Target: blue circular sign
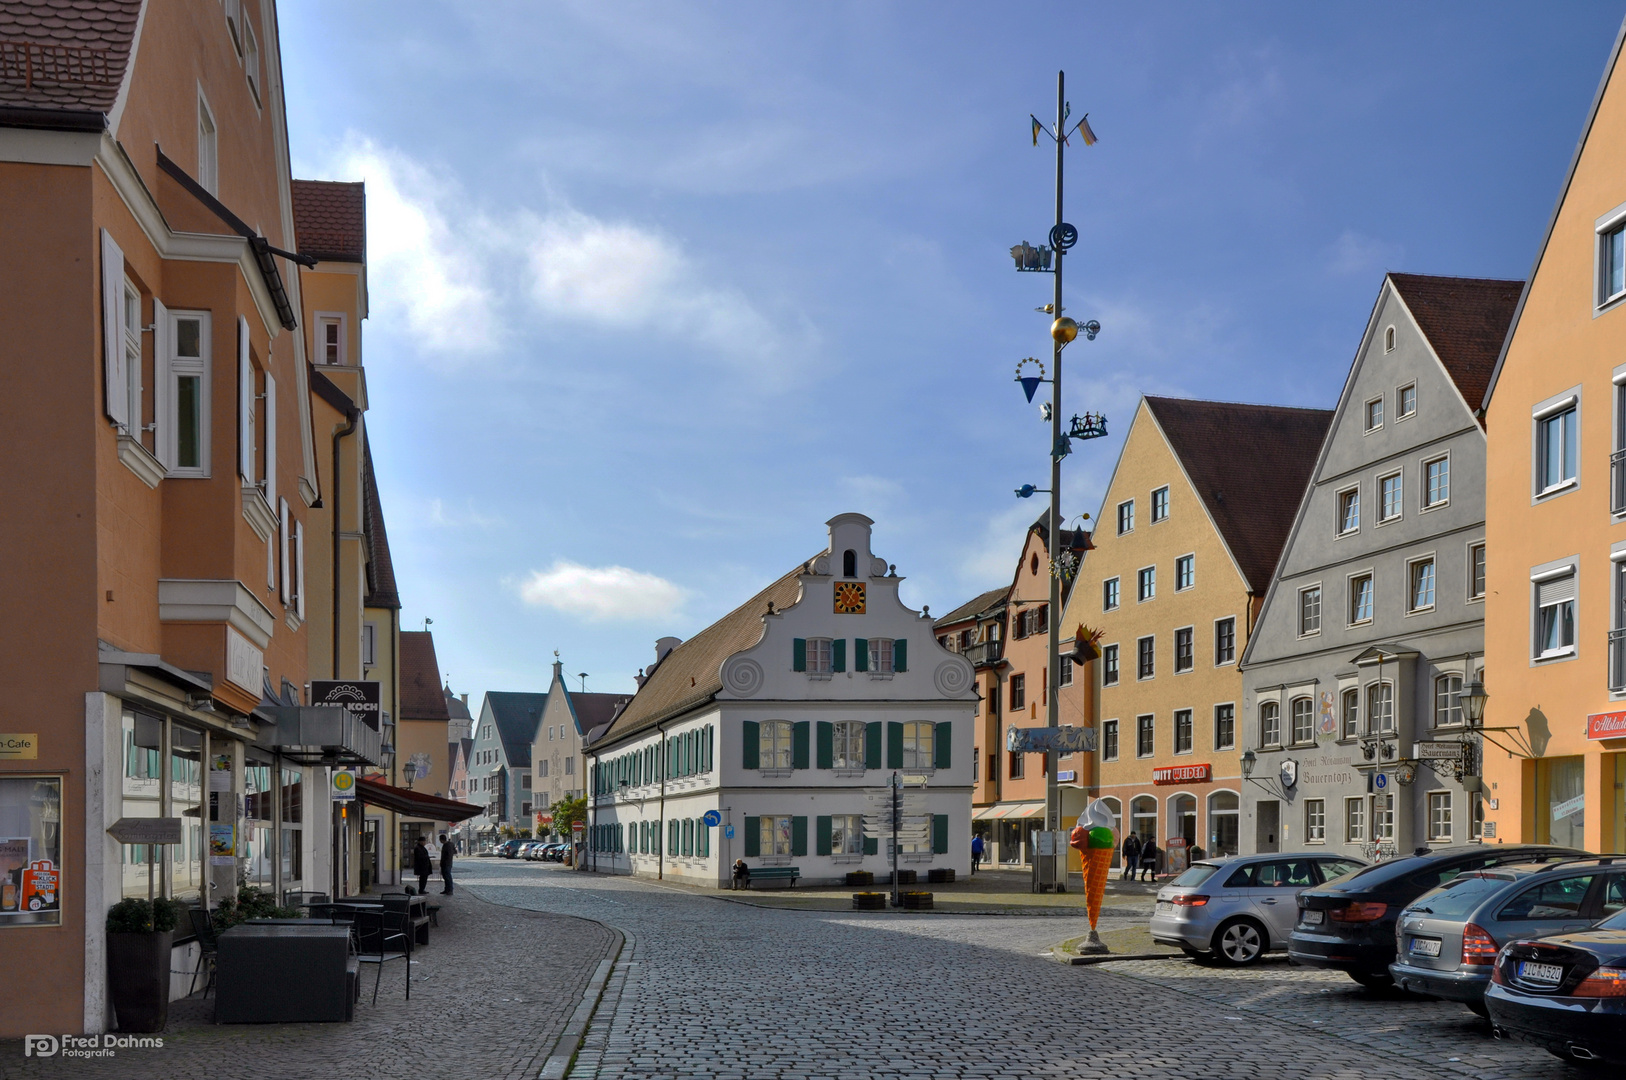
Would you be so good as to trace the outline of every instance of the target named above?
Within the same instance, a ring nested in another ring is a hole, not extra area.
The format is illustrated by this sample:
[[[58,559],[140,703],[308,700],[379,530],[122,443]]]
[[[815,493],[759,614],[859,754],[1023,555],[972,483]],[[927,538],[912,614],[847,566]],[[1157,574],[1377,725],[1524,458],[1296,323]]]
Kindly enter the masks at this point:
[[[1386,789],[1388,785],[1388,774],[1376,773],[1373,781],[1375,789],[1382,791]]]
[[[721,822],[721,814],[716,810],[709,810],[703,816],[703,822],[708,827],[717,827]]]

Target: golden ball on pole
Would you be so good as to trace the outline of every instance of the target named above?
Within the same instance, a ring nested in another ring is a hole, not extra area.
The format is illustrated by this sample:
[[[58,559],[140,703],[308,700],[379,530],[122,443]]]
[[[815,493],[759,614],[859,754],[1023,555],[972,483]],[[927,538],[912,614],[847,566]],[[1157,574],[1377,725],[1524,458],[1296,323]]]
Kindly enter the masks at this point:
[[[1070,343],[1078,336],[1079,327],[1075,320],[1070,317],[1062,316],[1054,321],[1051,328],[1051,335],[1053,339],[1063,345]]]

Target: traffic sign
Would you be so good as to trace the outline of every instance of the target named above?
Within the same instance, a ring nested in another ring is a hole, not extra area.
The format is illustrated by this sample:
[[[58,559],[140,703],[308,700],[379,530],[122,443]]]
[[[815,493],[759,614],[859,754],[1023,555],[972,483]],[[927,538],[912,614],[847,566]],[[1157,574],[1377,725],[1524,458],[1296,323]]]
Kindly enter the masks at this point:
[[[1386,791],[1389,781],[1388,775],[1384,773],[1375,773],[1373,780],[1374,788],[1379,791]]]
[[[733,839],[735,834],[735,828],[732,824],[724,826],[723,835],[725,839]]]
[[[703,816],[702,820],[707,827],[717,827],[721,822],[721,814],[716,810],[708,810]]]
[[[355,799],[356,772],[349,770],[335,770],[332,774],[332,800],[337,801],[351,801]]]

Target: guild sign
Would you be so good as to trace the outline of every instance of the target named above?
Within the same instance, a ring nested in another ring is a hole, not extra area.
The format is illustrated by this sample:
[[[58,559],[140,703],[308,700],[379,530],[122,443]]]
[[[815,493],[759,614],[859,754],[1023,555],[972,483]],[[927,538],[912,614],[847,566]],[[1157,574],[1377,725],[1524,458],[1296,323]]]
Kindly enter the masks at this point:
[[[1287,759],[1282,762],[1280,770],[1280,781],[1284,789],[1290,789],[1296,786],[1298,775],[1298,762],[1294,759]]]

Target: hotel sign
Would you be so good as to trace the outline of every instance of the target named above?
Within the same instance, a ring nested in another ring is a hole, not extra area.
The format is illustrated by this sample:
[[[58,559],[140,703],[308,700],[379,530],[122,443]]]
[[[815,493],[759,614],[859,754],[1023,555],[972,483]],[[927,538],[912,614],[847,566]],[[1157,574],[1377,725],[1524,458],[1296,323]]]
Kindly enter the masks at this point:
[[[1160,786],[1175,785],[1189,783],[1202,783],[1211,782],[1212,778],[1211,764],[1203,764],[1161,767],[1153,769],[1153,783]]]
[[[1588,715],[1586,732],[1588,740],[1626,739],[1626,710]]]

